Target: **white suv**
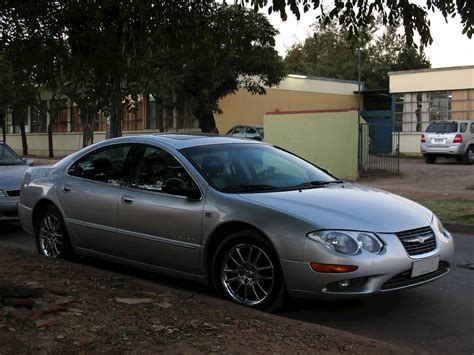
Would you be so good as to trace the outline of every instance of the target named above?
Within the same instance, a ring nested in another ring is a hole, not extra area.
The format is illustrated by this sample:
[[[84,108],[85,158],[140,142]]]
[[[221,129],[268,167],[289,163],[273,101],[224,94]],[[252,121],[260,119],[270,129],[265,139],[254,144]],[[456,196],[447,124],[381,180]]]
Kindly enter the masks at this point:
[[[427,164],[434,164],[438,156],[449,157],[454,157],[459,161],[469,164],[474,164],[474,121],[456,121],[439,121],[430,123],[421,137],[421,144],[420,148]]]

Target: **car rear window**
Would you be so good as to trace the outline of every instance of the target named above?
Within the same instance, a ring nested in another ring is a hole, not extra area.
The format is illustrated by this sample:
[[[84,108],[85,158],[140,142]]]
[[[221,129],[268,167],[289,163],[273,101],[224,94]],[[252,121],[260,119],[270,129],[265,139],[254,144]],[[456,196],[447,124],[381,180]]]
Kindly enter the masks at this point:
[[[456,122],[444,122],[442,123],[432,123],[427,127],[426,132],[431,133],[454,133],[458,131],[458,123]]]

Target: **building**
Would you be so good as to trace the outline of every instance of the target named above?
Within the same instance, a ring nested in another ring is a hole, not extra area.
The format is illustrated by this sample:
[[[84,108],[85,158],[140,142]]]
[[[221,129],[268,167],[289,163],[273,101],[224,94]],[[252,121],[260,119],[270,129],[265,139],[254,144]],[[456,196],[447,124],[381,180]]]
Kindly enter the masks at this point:
[[[242,124],[263,125],[263,117],[268,112],[359,108],[359,82],[322,78],[309,77],[298,75],[290,75],[282,81],[278,87],[268,88],[266,95],[253,95],[243,89],[222,99],[219,104],[223,114],[215,114],[216,125],[220,133],[224,134],[235,125]],[[82,138],[83,126],[79,117],[80,112],[78,107],[68,99],[63,98],[58,101],[59,113],[52,127],[55,156],[64,156],[72,153],[82,148]],[[25,110],[27,139],[29,147],[29,154],[43,156],[48,156],[48,149],[47,126],[50,121],[50,109],[53,103],[51,95],[43,92],[41,108]],[[134,109],[130,111],[124,108],[124,116],[122,126],[124,135],[150,133],[158,132],[157,111],[158,106],[151,95],[139,96]],[[198,121],[185,106],[180,109],[173,105],[172,98],[165,98],[162,107],[163,127],[165,131],[178,132],[188,132],[199,131]],[[14,125],[11,119],[11,115],[7,115],[6,126],[7,136],[6,140],[16,151],[21,152],[21,139],[18,127]],[[105,115],[94,112],[94,142],[104,140],[106,136],[105,132],[107,123]]]
[[[394,120],[394,130],[400,133],[400,152],[405,153],[419,153],[421,134],[430,122],[441,120],[474,120],[474,65],[468,66],[428,69],[402,71],[389,73],[390,83],[390,93],[392,97],[392,116]]]

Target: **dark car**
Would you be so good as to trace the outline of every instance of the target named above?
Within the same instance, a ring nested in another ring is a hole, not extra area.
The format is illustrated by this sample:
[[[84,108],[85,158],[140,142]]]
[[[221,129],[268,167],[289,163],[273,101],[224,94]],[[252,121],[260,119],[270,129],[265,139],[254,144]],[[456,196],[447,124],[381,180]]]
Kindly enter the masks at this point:
[[[9,147],[6,143],[0,142],[0,222],[14,222],[18,220],[18,215],[17,208],[22,182],[26,171],[33,162],[31,159],[23,159],[18,156],[13,149]]]

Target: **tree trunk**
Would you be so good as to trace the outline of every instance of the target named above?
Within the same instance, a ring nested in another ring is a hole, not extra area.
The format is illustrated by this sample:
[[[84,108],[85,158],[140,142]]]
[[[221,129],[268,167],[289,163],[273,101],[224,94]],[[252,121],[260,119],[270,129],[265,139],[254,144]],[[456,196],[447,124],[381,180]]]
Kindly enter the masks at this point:
[[[52,122],[50,122],[47,127],[48,139],[48,155],[51,159],[52,158],[54,157],[53,140],[53,126]]]
[[[199,126],[202,132],[205,133],[218,133],[212,111],[207,109],[205,109],[196,113],[199,120]]]
[[[0,112],[0,127],[2,130],[3,142],[6,142],[6,129],[5,114],[2,112]]]
[[[28,147],[26,134],[25,125],[25,124],[22,120],[19,124],[21,134],[22,146],[23,151],[23,155],[26,156],[28,155]]]
[[[161,133],[162,132],[164,131],[163,113],[164,107],[163,99],[160,97],[156,97],[155,95],[156,118],[157,122],[157,127]]]
[[[122,120],[123,112],[122,103],[120,98],[116,97],[112,99],[112,103],[110,119],[110,123],[108,129],[109,131],[107,135],[107,139],[118,137],[122,137]]]

